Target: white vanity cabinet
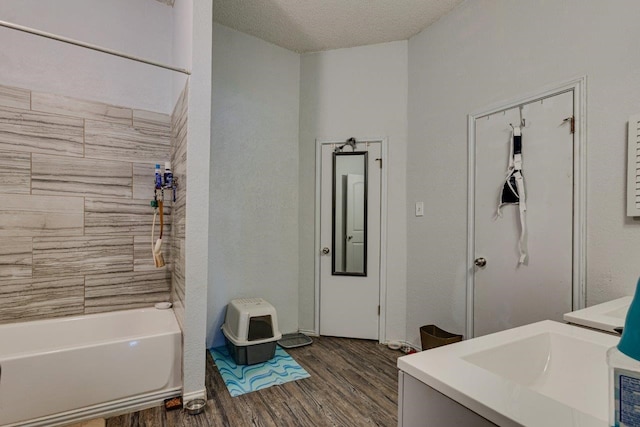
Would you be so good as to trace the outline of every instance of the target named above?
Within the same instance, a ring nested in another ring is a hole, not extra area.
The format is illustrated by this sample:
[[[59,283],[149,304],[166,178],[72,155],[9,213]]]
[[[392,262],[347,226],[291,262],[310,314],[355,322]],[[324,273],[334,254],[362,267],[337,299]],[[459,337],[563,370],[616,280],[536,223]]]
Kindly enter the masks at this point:
[[[398,358],[399,380],[398,425],[402,427],[569,427],[608,427],[609,412],[607,350],[619,342],[619,337],[553,321],[543,321]]]
[[[468,427],[495,427],[496,425],[460,404],[425,384],[408,374],[400,370],[398,380],[399,387],[398,414],[398,427],[440,427],[445,426]]]

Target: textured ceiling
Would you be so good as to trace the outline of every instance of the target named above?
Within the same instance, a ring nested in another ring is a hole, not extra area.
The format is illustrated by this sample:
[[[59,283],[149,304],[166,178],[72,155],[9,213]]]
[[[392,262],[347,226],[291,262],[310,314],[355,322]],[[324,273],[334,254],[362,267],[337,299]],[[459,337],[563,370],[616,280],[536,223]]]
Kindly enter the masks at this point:
[[[310,52],[372,44],[407,39],[421,31],[464,0],[214,0],[214,20],[224,25],[296,52]]]

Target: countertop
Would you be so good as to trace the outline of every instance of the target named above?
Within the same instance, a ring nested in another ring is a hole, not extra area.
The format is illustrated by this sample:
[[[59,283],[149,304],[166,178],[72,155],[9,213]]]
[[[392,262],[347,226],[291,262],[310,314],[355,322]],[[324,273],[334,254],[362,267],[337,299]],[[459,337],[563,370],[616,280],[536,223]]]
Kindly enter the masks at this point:
[[[544,321],[417,353],[399,358],[397,365],[399,369],[456,401],[496,424],[502,426],[550,427],[555,426],[608,427],[608,369],[606,363],[606,350],[617,344],[619,337],[553,321]],[[476,365],[481,355],[501,352],[505,347],[506,365],[513,364],[512,374],[518,375],[529,369],[528,357],[530,353],[540,353],[543,365],[531,366],[532,374],[515,380]],[[523,358],[513,357],[513,343],[534,343],[533,352],[524,345],[521,351]],[[545,341],[556,341],[545,350],[535,343]],[[578,350],[582,345],[586,351]]]

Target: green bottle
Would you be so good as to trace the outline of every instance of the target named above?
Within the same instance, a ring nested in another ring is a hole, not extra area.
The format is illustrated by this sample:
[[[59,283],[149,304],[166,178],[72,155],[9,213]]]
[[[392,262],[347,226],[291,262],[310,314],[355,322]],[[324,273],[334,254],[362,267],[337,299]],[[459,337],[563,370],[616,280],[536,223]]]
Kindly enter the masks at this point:
[[[609,425],[613,427],[640,427],[640,278],[636,287],[636,291],[627,314],[622,336],[618,345],[609,349],[607,353],[607,361],[609,368]]]

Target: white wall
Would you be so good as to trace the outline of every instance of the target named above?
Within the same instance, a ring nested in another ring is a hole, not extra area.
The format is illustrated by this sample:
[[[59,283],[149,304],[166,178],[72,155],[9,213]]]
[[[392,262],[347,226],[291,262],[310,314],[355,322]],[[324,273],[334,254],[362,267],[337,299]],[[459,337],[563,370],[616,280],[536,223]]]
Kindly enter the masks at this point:
[[[29,27],[93,44],[168,64],[172,59],[171,49],[173,8],[154,0],[4,0],[0,4],[0,19]]]
[[[640,270],[640,223],[625,218],[626,121],[629,115],[640,112],[640,56],[636,55],[640,31],[637,20],[640,15],[640,3],[633,0],[603,2],[598,0],[530,1],[490,0],[470,0],[409,41],[409,94],[408,201],[425,200],[425,217],[418,218],[408,215],[408,244],[407,337],[418,343],[420,325],[432,323],[452,332],[465,332],[465,295],[467,156],[467,134],[466,115],[498,101],[512,99],[579,75],[588,75],[587,118],[588,122],[587,299],[589,305],[632,293]]]
[[[206,394],[205,382],[207,298],[208,285],[210,281],[209,262],[209,218],[211,206],[209,189],[212,124],[212,39],[213,7],[212,0],[176,0],[176,9],[186,15],[176,21],[174,41],[179,41],[189,54],[182,53],[178,60],[185,61],[192,71],[189,82],[186,161],[187,177],[186,215],[185,226],[185,285],[183,339],[183,396],[185,401],[195,398],[203,398]]]
[[[193,62],[193,43],[191,30],[193,27],[193,0],[175,0],[173,8],[173,28],[171,44],[171,64],[182,69],[191,70]],[[172,74],[172,106],[176,103],[181,94],[187,79],[187,75],[176,72]]]
[[[171,99],[171,72],[147,65],[1,27],[0,32],[0,83],[37,90],[132,107],[170,113],[173,106]],[[171,63],[172,8],[153,0],[138,0],[133,2],[126,0],[3,0],[0,4],[0,20],[11,22],[165,63]]]
[[[278,314],[279,328],[284,333],[298,330],[298,140],[300,55],[218,24],[214,24],[213,87],[213,124],[211,190],[212,204],[210,269],[212,276],[209,287],[208,316],[208,345],[224,344],[219,329],[224,320],[225,307],[229,300],[239,297],[261,297],[273,304]]]
[[[350,137],[388,137],[389,147],[388,175],[387,312],[386,339],[404,339],[405,331],[406,283],[406,216],[405,175],[407,132],[407,41],[382,44],[302,55],[300,107],[300,213],[299,225],[300,244],[300,308],[300,328],[304,330],[314,330],[314,264],[318,248],[314,244],[315,204],[315,139],[346,139]]]

